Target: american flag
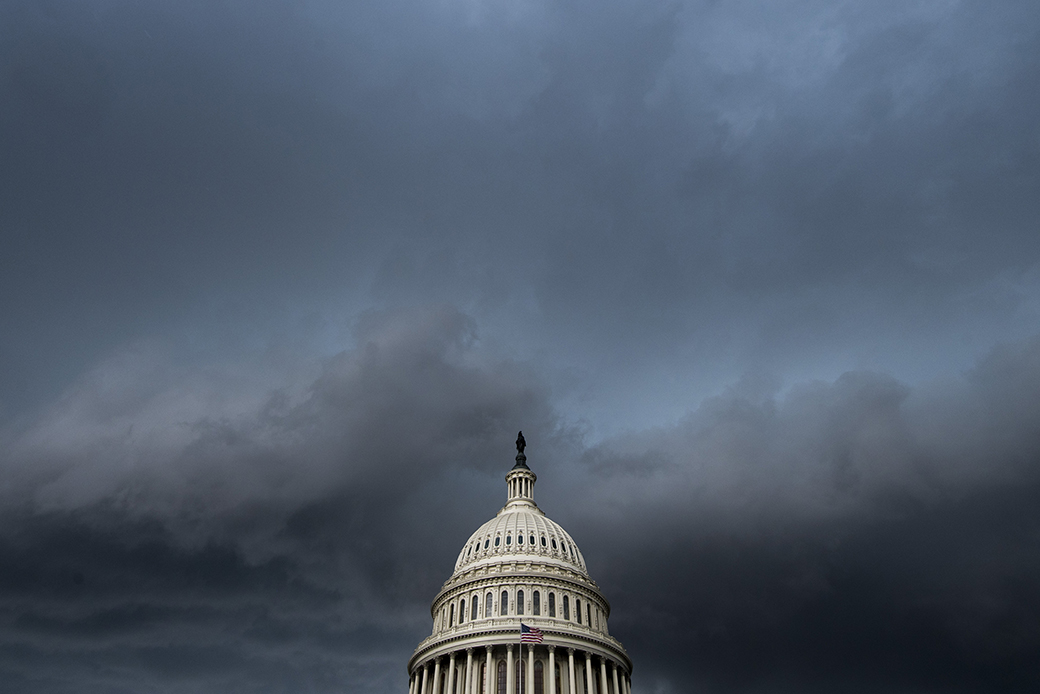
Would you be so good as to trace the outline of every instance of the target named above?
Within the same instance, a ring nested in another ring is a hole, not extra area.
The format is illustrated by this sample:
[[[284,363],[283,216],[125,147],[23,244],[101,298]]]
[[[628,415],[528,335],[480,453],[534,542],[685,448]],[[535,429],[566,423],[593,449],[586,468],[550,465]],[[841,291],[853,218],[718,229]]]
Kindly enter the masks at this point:
[[[521,623],[521,643],[543,643],[543,634],[541,630]]]

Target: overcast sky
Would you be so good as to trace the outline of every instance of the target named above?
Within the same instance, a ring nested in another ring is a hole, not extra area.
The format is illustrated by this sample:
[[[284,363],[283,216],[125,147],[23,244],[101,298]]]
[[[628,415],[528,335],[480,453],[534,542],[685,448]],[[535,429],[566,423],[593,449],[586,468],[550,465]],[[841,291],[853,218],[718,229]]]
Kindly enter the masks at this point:
[[[1032,692],[1040,687],[1040,5],[1034,0],[387,0],[359,4],[319,0],[5,0],[0,8],[0,689],[30,693],[404,692],[408,656],[432,626],[428,607],[469,534],[501,507],[517,429],[524,429],[541,507],[572,533],[613,608],[611,629],[633,656],[636,693]]]

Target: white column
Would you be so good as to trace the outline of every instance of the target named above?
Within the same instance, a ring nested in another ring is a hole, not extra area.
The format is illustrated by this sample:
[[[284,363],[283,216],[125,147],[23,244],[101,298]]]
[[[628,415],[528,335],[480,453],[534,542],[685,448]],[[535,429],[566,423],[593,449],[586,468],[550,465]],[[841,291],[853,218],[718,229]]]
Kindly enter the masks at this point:
[[[433,679],[432,694],[441,694],[440,680],[441,658],[439,657],[435,659],[435,665]]]
[[[452,652],[449,659],[449,668],[446,686],[447,691],[443,694],[455,694],[455,665],[456,653]]]
[[[606,662],[605,658],[600,657],[600,690],[601,694],[608,694],[608,689],[606,667]]]
[[[534,645],[529,643],[528,648],[529,657],[528,660],[527,671],[526,694],[534,694],[534,686],[533,682],[534,674]]]
[[[619,687],[618,669],[616,663],[612,663],[612,679],[613,677],[614,694],[621,694],[621,691]]]
[[[557,694],[555,686],[555,656],[554,654],[555,646],[549,644],[548,649],[548,694]]]
[[[576,678],[574,656],[575,648],[568,648],[569,674],[569,689],[568,694],[577,694],[576,685]]]
[[[472,688],[473,652],[473,648],[467,648],[466,651],[467,655],[465,679],[464,680],[463,694],[472,694]]]
[[[513,645],[508,643],[507,648],[506,673],[506,694],[516,694],[513,652]]]
[[[586,683],[588,694],[595,694],[594,679],[594,673],[592,663],[592,654],[586,650],[586,666],[585,670],[586,678]],[[434,694],[438,694],[436,691]]]
[[[492,646],[485,646],[486,650],[486,660],[484,684],[485,688],[485,694],[494,694],[492,687]]]
[[[411,674],[410,673],[409,680],[409,694],[414,694],[415,680],[415,675]]]
[[[420,694],[428,694],[427,686],[429,670],[429,664],[428,662],[424,664]]]

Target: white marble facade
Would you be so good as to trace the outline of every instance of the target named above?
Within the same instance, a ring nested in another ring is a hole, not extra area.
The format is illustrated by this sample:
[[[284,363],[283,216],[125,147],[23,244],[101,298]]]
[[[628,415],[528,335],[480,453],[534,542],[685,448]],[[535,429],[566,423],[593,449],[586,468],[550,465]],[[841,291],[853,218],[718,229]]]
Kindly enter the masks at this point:
[[[462,548],[453,573],[432,602],[433,632],[420,643],[408,664],[410,694],[630,694],[632,663],[621,644],[608,634],[609,604],[588,574],[582,554],[567,532],[543,513],[534,502],[533,489],[537,477],[527,466],[523,452],[507,475],[507,503],[496,516],[477,529]],[[544,632],[542,644],[520,644],[520,622]]]

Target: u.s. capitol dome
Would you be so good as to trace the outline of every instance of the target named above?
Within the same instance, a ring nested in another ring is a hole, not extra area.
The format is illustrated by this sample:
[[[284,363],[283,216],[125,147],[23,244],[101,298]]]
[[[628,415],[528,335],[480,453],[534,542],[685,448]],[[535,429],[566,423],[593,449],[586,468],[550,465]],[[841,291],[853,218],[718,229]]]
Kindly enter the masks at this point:
[[[537,476],[528,468],[521,434],[514,466],[507,474],[507,502],[496,516],[479,527],[461,549],[452,574],[432,602],[433,632],[419,644],[408,664],[410,694],[630,694],[632,663],[621,643],[608,634],[609,603],[589,575],[583,557],[572,537],[536,505],[533,492]],[[521,642],[521,624],[527,629]]]

